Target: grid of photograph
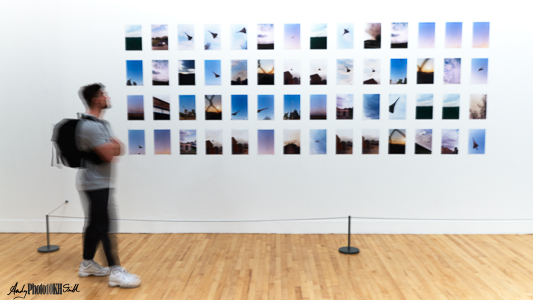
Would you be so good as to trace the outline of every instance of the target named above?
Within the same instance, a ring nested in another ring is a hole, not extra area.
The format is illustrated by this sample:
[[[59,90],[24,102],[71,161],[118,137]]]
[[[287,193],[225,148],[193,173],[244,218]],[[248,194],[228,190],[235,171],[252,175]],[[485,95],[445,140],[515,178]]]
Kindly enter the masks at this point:
[[[127,88],[125,120],[132,125],[128,135],[128,154],[133,155],[283,155],[427,154],[485,154],[487,109],[489,76],[490,22],[404,22],[373,23],[303,24],[296,23],[276,24],[270,23],[194,24],[129,24],[124,27],[126,62],[125,79]],[[416,58],[409,54],[409,49],[438,49],[447,55],[438,57],[425,50],[424,56]],[[339,57],[332,58],[333,51],[355,49],[374,54],[374,58],[361,58],[348,51],[339,51]],[[146,134],[153,141],[146,141],[143,124],[155,122],[165,127]],[[262,87],[264,91],[277,87],[276,91],[248,94],[250,86]],[[250,59],[237,53],[258,49],[258,58]],[[297,128],[302,121],[323,125],[310,129]],[[414,129],[401,122],[409,120],[421,123]],[[226,133],[227,124],[246,124],[255,126],[238,126]],[[278,94],[283,86],[291,86],[291,93]],[[333,96],[328,88],[333,86],[343,91]],[[469,128],[452,120],[468,119]],[[171,151],[171,144],[179,140],[179,150]],[[222,51],[237,51],[231,60]],[[469,95],[464,94],[464,86],[475,87]],[[155,51],[148,61],[142,51]],[[170,52],[178,53],[179,59],[168,59]],[[379,49],[391,50],[387,58]],[[267,126],[255,127],[256,121]],[[299,52],[313,55],[293,55]],[[203,88],[210,87],[208,95]],[[222,151],[231,144],[231,150]],[[176,96],[175,87],[180,89]]]

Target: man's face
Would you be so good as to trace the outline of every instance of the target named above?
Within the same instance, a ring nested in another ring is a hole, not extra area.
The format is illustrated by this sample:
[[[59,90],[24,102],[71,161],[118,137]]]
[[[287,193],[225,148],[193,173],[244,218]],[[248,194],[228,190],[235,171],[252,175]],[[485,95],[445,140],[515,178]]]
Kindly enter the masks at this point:
[[[97,93],[96,97],[93,98],[94,103],[103,109],[109,108],[111,107],[110,100],[110,99],[105,90],[101,90]]]

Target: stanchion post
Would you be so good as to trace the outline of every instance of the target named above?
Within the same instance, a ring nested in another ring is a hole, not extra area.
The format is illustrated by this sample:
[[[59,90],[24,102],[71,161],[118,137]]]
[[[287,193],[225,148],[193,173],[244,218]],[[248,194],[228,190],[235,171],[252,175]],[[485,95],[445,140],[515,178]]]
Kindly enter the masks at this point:
[[[339,252],[345,254],[356,254],[360,252],[358,248],[352,247],[351,246],[351,239],[350,241],[351,235],[351,216],[348,216],[348,246],[339,248]]]
[[[55,245],[50,245],[49,232],[49,215],[46,215],[46,222],[47,240],[47,244],[46,246],[42,246],[38,248],[38,252],[43,253],[47,253],[54,252],[59,250],[59,246]]]

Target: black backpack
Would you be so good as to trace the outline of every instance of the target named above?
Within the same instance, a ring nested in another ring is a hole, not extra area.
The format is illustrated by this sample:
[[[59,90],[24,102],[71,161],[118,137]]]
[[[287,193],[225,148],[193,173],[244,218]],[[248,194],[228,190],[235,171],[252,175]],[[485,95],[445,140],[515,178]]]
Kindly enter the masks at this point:
[[[95,164],[101,163],[102,161],[98,155],[93,151],[88,152],[79,150],[76,144],[76,129],[81,119],[64,119],[54,126],[54,133],[51,141],[54,143],[58,156],[63,164],[72,168],[83,168],[83,160],[88,160]],[[82,118],[88,120],[88,118]]]

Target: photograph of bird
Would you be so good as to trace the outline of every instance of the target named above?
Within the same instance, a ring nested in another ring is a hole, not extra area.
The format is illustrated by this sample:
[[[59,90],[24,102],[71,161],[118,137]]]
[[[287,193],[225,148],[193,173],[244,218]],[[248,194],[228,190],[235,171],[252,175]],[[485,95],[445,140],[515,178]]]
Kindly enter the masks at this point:
[[[400,96],[394,103],[389,106],[389,111],[390,113],[394,113],[395,106],[398,101],[400,98]]]
[[[247,32],[245,27],[244,27],[239,31],[237,31],[245,34],[247,33]]]
[[[316,143],[319,143],[319,140],[316,140]]]
[[[214,33],[208,30],[208,33],[209,31],[212,35],[214,40],[218,35],[218,33]]]
[[[484,70],[482,66],[478,71],[478,72]]]
[[[187,37],[189,42],[193,37],[189,35],[185,32],[184,33]]]
[[[236,116],[240,110],[237,111],[233,113],[231,114],[235,116]]]
[[[213,71],[212,71],[215,76],[215,78],[219,78],[220,76],[220,75],[216,73]]]
[[[348,33],[349,33],[349,30],[348,29],[344,29],[344,32],[342,36],[343,36]]]

